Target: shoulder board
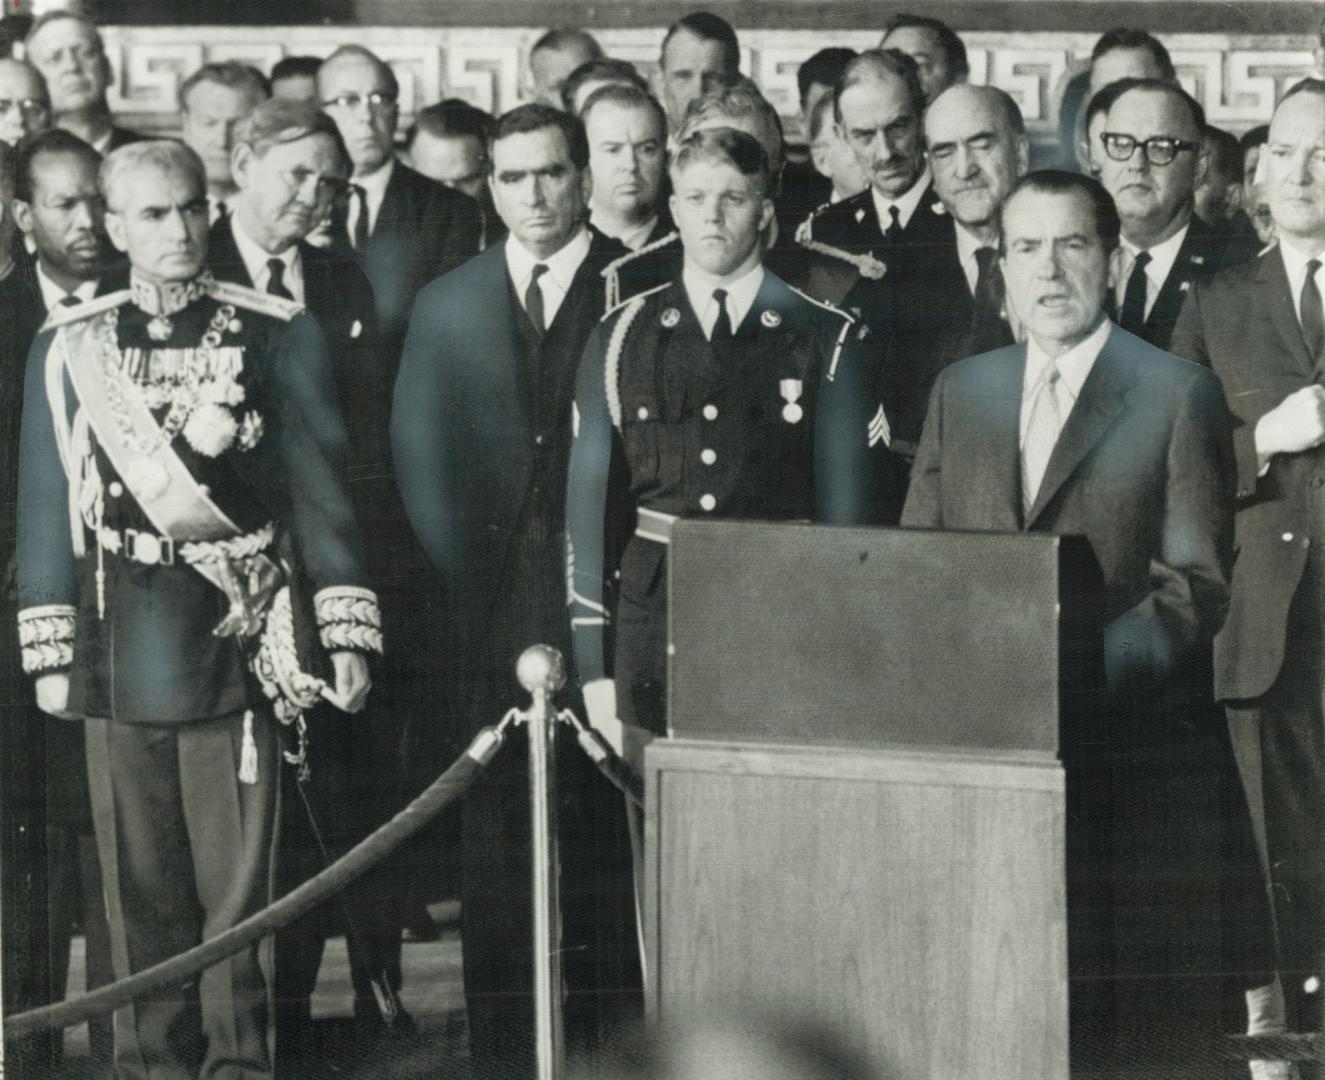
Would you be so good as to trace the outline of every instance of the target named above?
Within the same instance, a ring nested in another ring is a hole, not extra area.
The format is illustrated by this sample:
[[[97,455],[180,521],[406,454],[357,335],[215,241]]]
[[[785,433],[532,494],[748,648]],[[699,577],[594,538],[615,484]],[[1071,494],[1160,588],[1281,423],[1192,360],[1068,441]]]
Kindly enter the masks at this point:
[[[600,321],[605,322],[623,308],[636,301],[642,301],[646,298],[669,287],[673,282],[665,282],[654,287],[636,294],[625,300],[620,301],[603,315]]]
[[[208,287],[208,295],[215,299],[252,311],[258,312],[288,322],[304,310],[304,305],[248,287],[225,281],[213,280]]]
[[[853,324],[856,320],[852,314],[826,301],[819,300],[811,296],[794,286],[786,286],[794,293],[807,302],[844,319],[847,325]]]
[[[131,293],[127,288],[100,296],[73,306],[58,305],[49,312],[42,326],[43,330],[57,327],[94,316],[123,304],[131,299]]]
[[[629,262],[667,245],[678,239],[679,235],[678,231],[672,231],[666,235],[634,251],[630,251],[607,264],[601,272],[603,276],[615,273],[622,266]]]

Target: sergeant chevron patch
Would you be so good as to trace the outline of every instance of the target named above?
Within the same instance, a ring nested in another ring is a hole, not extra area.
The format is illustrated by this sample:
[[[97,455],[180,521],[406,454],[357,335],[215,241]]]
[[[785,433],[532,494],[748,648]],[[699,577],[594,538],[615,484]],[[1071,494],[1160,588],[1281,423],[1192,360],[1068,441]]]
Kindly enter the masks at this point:
[[[868,426],[868,446],[872,447],[881,442],[886,446],[891,446],[891,431],[882,404],[881,404]]]

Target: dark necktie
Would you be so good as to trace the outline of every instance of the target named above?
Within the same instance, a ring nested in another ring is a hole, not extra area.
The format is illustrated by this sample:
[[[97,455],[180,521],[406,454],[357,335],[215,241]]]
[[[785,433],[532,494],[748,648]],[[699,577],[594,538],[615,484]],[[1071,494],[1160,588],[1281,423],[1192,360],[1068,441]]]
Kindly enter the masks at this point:
[[[227,215],[228,211],[227,203],[223,200],[217,200],[215,204],[215,221],[223,220]]]
[[[1322,264],[1320,260],[1312,259],[1307,263],[1307,273],[1301,290],[1300,303],[1301,321],[1304,338],[1314,363],[1319,367],[1325,359],[1325,312],[1322,305],[1322,297],[1314,276]]]
[[[1139,251],[1135,257],[1127,283],[1118,323],[1124,330],[1139,336],[1143,334],[1147,293],[1147,278],[1144,269],[1152,259],[1147,251]]]
[[[981,247],[976,250],[975,255],[978,271],[973,300],[971,335],[969,346],[970,354],[974,355],[1013,344],[1014,339],[1002,313],[1004,295],[1002,278],[997,262],[997,250],[991,247]]]
[[[269,278],[266,291],[270,294],[289,300],[296,299],[284,281],[285,263],[280,259],[274,257],[268,260]]]
[[[718,313],[714,322],[710,336],[710,341],[715,349],[725,349],[730,343],[733,336],[733,331],[729,313],[726,305],[727,291],[720,288],[713,291],[713,298],[718,306]]]
[[[547,271],[547,265],[539,263],[533,267],[530,280],[525,293],[525,304],[526,312],[535,331],[541,340],[546,331],[545,310],[543,293],[539,283],[541,278]]]
[[[72,307],[77,306],[82,302],[79,297],[71,293],[64,296],[59,302],[63,306]]]
[[[899,208],[895,205],[889,206],[889,211],[891,222],[884,234],[885,240],[889,243],[896,243],[900,241],[903,233],[903,227],[900,220],[900,213]]]
[[[369,239],[369,216],[366,191],[361,185],[352,185],[352,196],[357,202],[357,214],[351,241],[356,251],[362,251]]]

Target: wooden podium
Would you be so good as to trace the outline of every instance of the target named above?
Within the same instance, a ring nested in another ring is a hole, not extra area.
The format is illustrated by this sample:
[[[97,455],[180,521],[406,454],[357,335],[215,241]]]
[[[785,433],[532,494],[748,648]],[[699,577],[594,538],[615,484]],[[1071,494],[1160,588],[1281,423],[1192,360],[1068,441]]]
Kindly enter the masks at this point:
[[[669,735],[646,750],[645,914],[646,990],[651,1017],[669,1023],[708,1022],[724,1011],[763,1010],[844,1030],[868,1049],[883,1075],[918,1080],[1065,1080],[1068,1074],[1064,781],[1056,751],[1059,712],[1092,692],[1064,676],[1093,648],[1085,616],[1097,584],[1082,548],[1054,537],[964,535],[731,523],[686,523],[677,528],[670,553]],[[819,677],[824,664],[834,669],[832,686]]]

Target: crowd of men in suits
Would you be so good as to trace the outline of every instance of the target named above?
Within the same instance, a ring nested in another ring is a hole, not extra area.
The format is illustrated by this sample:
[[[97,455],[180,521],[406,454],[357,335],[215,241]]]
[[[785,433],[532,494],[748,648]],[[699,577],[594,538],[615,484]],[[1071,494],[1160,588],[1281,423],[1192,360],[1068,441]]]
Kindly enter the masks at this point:
[[[536,641],[574,658],[566,702],[624,752],[665,733],[666,547],[678,517],[717,517],[1085,535],[1102,570],[1100,713],[1065,718],[1073,1056],[1081,1077],[1130,1068],[1219,1070],[1218,1032],[1303,1030],[1318,1022],[1325,915],[1325,716],[1322,699],[1325,389],[1325,82],[1307,78],[1284,97],[1269,124],[1239,137],[1210,126],[1156,37],[1132,28],[1106,32],[1067,95],[1058,158],[1039,163],[1014,98],[972,83],[961,37],[931,17],[892,16],[874,50],[822,49],[799,70],[806,153],[787,146],[776,110],[740,71],[737,33],[719,16],[694,11],[666,31],[657,88],[579,29],[550,30],[530,51],[526,103],[496,118],[456,98],[425,106],[401,133],[392,67],[361,45],[281,61],[267,74],[230,61],[207,63],[180,85],[181,141],[150,140],[115,126],[106,99],[110,68],[95,24],[62,10],[36,19],[18,56],[0,59],[0,478],[10,615],[21,629],[2,654],[5,1011],[61,996],[73,932],[84,934],[89,987],[124,977],[233,924],[367,835],[520,697],[513,660]],[[347,930],[358,1023],[373,1037],[410,1038],[414,1023],[400,1005],[402,926],[426,936],[437,876],[420,846],[188,992],[147,999],[91,1026],[95,1065],[122,1078],[326,1076],[309,1010],[326,936]],[[528,790],[521,753],[510,749],[464,797],[460,896],[470,1053],[478,1076],[532,1075]],[[570,746],[559,763],[567,1045],[587,1054],[642,1015],[635,876],[642,830],[610,785]],[[238,662],[273,601],[254,581],[279,564],[296,614],[306,600],[326,698],[301,703],[309,778],[280,780],[274,711]],[[59,1043],[40,1039],[10,1048],[14,1076],[45,1076]],[[188,490],[188,514],[160,509],[169,490]],[[1259,1077],[1293,1076],[1289,1064],[1256,1062]]]

